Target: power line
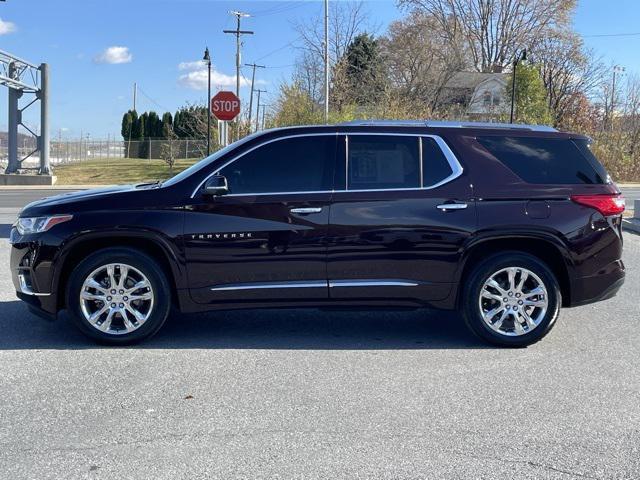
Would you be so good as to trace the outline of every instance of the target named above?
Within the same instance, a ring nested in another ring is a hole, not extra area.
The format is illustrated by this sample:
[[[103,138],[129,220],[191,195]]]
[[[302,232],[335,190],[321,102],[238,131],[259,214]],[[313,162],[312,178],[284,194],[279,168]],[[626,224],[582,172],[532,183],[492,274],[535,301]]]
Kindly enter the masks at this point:
[[[276,6],[270,9],[259,10],[251,14],[255,17],[260,16],[267,16],[281,13],[296,9],[306,5],[307,2],[287,2],[283,5]]]
[[[265,68],[270,69],[276,69],[287,68],[295,66],[297,64],[289,64],[287,65],[270,66],[266,66]]]
[[[158,107],[164,110],[165,111],[170,111],[170,109],[160,104],[146,93],[140,86],[141,85],[137,85],[137,88],[140,93],[149,101]]]
[[[256,59],[255,61],[259,61],[272,55],[292,45],[302,39],[303,37],[304,36],[300,35],[293,40],[282,46]]]
[[[636,36],[640,36],[640,32],[632,32],[628,33],[619,33],[605,34],[601,34],[581,35],[586,38],[603,37],[619,37]]]

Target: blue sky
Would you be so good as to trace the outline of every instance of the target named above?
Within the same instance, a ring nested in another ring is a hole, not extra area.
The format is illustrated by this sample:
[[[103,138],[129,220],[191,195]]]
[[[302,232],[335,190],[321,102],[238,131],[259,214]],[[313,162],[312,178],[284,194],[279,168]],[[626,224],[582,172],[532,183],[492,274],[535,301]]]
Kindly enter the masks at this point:
[[[90,134],[93,139],[119,134],[121,115],[132,103],[132,84],[138,82],[138,110],[174,111],[187,102],[205,102],[206,81],[194,62],[201,58],[206,44],[211,50],[215,68],[213,88],[219,83],[226,89],[234,90],[235,60],[235,38],[224,34],[221,30],[234,28],[234,18],[227,12],[235,8],[255,15],[243,21],[243,29],[255,30],[255,36],[244,36],[243,63],[262,63],[272,68],[257,71],[260,87],[267,90],[267,102],[272,101],[281,81],[289,77],[296,54],[295,46],[298,35],[292,25],[297,21],[322,15],[323,5],[320,0],[294,1],[138,0],[8,0],[0,5],[0,48],[35,63],[48,62],[52,71],[51,120],[53,137],[77,138],[81,132]],[[575,28],[584,35],[596,35],[640,32],[640,3],[636,0],[580,0],[575,20]],[[627,74],[640,73],[640,35],[621,37],[587,37],[585,42],[609,63],[626,66]],[[365,3],[376,34],[383,34],[389,22],[402,15],[393,1],[372,0]],[[0,94],[0,130],[6,130],[6,88]],[[243,74],[250,79],[250,70],[245,68]]]

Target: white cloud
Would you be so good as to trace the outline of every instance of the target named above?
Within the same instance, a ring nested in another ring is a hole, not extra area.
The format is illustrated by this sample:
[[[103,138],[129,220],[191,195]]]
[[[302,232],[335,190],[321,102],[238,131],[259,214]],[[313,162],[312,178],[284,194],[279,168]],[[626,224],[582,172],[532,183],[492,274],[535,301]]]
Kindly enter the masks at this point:
[[[3,21],[0,17],[0,35],[1,35],[9,34],[14,32],[18,29],[17,28],[15,24],[9,21]]]
[[[195,61],[182,62],[178,64],[178,69],[182,71],[188,70],[186,71],[191,71],[200,69],[205,68],[206,64],[201,60],[197,60]]]
[[[115,64],[129,63],[133,60],[133,56],[130,51],[128,47],[120,46],[112,46],[107,48],[93,59],[96,63]]]
[[[191,61],[187,62],[182,62],[178,65],[178,69],[187,73],[181,74],[178,79],[178,83],[184,87],[196,90],[206,90],[207,86],[207,78],[208,74],[206,64],[202,61]],[[228,75],[218,71],[212,66],[211,77],[211,85],[213,88],[220,87],[230,87],[236,85],[236,75]],[[251,81],[241,76],[240,81],[240,86],[249,86]],[[260,85],[267,84],[264,80],[256,79],[255,84]]]

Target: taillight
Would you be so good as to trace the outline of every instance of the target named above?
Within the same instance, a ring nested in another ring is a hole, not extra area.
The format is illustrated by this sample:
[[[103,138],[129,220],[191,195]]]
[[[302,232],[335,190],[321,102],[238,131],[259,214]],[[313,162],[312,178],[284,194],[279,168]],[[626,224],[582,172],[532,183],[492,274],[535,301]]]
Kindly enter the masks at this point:
[[[577,195],[571,196],[571,200],[576,203],[596,209],[604,216],[618,215],[623,213],[625,209],[625,200],[623,196],[614,194],[612,195],[607,194],[603,195]]]

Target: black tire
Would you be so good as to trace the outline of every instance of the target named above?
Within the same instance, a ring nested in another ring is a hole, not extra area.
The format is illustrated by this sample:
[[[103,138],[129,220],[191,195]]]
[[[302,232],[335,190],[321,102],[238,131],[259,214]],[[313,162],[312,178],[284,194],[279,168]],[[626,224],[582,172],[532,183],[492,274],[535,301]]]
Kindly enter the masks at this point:
[[[107,248],[99,251],[85,258],[73,271],[68,282],[67,293],[67,307],[74,324],[86,335],[99,343],[111,345],[127,345],[139,342],[154,335],[162,326],[166,320],[171,306],[171,291],[166,275],[156,261],[141,251],[129,248]],[[93,272],[100,267],[111,263],[121,263],[133,267],[145,275],[150,283],[154,298],[149,317],[137,329],[127,333],[116,334],[104,332],[97,329],[86,319],[81,307],[80,294],[85,279]]]
[[[494,345],[509,347],[524,347],[532,344],[543,338],[551,329],[558,318],[562,301],[560,289],[556,277],[546,264],[534,256],[522,252],[508,251],[493,255],[477,264],[468,275],[463,288],[462,306],[463,316],[466,324],[471,331],[481,339]],[[532,272],[540,278],[547,291],[548,306],[545,314],[541,321],[535,327],[523,334],[516,336],[510,336],[506,334],[497,332],[488,325],[484,320],[481,313],[479,303],[481,291],[486,281],[496,272],[508,267],[524,268]]]

